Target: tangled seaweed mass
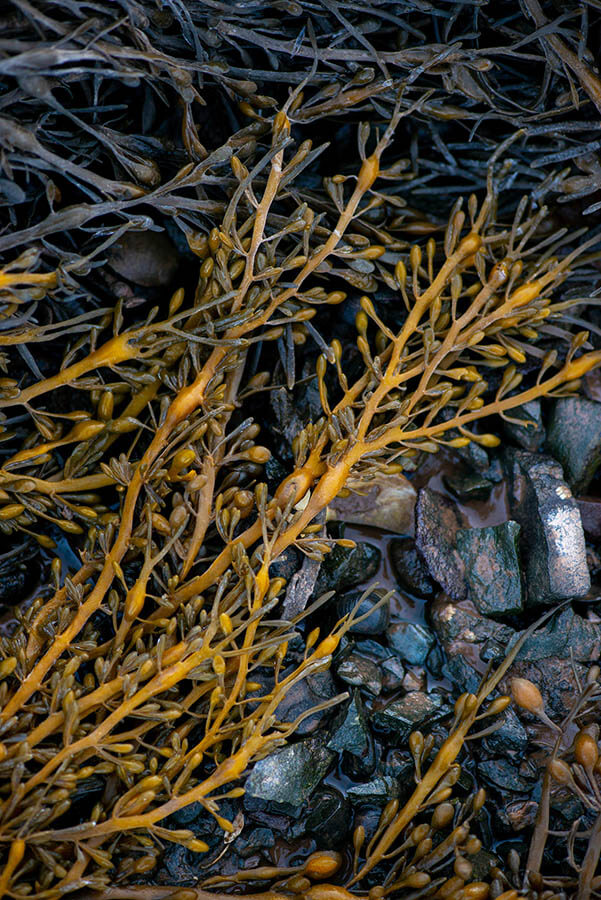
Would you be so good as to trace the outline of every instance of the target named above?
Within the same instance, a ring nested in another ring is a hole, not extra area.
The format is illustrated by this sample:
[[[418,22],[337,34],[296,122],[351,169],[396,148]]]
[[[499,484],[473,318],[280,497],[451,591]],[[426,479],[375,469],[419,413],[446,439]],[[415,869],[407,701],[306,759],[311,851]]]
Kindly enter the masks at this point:
[[[601,23],[598,3],[288,0],[93,2],[11,0],[0,12],[0,193],[3,211],[0,282],[0,523],[3,577],[8,585],[19,559],[40,577],[14,600],[0,636],[0,897],[203,900],[243,892],[266,900],[436,897],[446,900],[597,895],[601,889],[601,780],[598,745],[599,671],[592,667],[565,722],[551,722],[535,684],[513,680],[514,701],[551,728],[539,813],[530,844],[480,877],[469,859],[483,849],[477,823],[487,806],[483,789],[464,790],[461,759],[467,739],[486,733],[511,700],[498,689],[520,645],[486,675],[478,692],[459,696],[443,742],[411,732],[416,785],[407,803],[391,798],[371,835],[358,824],[346,855],[318,847],[301,862],[206,875],[207,844],[195,831],[172,824],[178,813],[196,803],[224,830],[223,855],[240,828],[222,810],[237,808],[251,765],[282,746],[311,712],[281,720],[282,701],[299,682],[327,668],[360,610],[342,617],[331,631],[316,624],[329,596],[307,600],[290,617],[283,609],[288,583],[271,568],[290,547],[319,563],[337,546],[353,545],[323,525],[331,501],[400,473],[441,448],[496,447],[500,423],[529,400],[575,395],[583,377],[601,363],[597,327],[601,193],[601,82],[594,66]],[[565,837],[567,868],[546,872],[550,795],[572,792],[592,815],[592,825]],[[285,453],[262,428],[264,400],[279,387],[298,403],[312,389],[314,402],[291,420]],[[198,855],[197,885],[171,884],[161,867],[165,848],[174,843]]]

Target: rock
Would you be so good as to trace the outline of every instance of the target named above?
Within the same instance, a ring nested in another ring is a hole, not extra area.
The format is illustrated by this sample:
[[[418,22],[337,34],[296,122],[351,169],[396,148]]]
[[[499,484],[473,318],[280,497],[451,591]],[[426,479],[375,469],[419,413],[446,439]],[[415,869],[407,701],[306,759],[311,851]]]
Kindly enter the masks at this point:
[[[601,654],[601,624],[584,618],[574,612],[571,607],[567,607],[535,632],[527,639],[517,655],[517,660],[534,661],[553,659],[572,659],[577,662],[596,662]],[[516,635],[507,645],[508,652],[515,643],[520,635]]]
[[[414,665],[423,665],[431,648],[435,642],[435,637],[427,626],[412,622],[400,622],[390,626],[387,631],[387,640],[389,645],[402,660]]]
[[[525,450],[532,452],[538,451],[544,443],[546,434],[542,421],[542,410],[540,400],[532,400],[516,408],[509,413],[512,419],[522,420],[525,424],[504,420],[503,425],[504,432],[516,443]]]
[[[395,778],[402,783],[407,783],[411,784],[415,767],[413,757],[409,751],[397,748],[389,750],[383,763],[383,770],[384,774]]]
[[[590,577],[587,564],[584,533],[578,508],[570,490],[563,478],[561,467],[551,459],[522,451],[509,449],[505,452],[504,461],[510,481],[510,497],[513,516],[522,526],[527,588],[526,603],[530,606],[550,605],[563,598],[584,596],[590,588]]]
[[[373,772],[376,762],[374,742],[366,720],[360,695],[356,690],[349,704],[339,717],[335,725],[327,745],[329,749],[343,754],[342,767],[352,776],[359,775],[368,775]]]
[[[167,235],[161,232],[148,231],[140,232],[128,231],[111,248],[107,257],[108,264],[118,275],[138,285],[146,287],[166,287],[172,282],[179,265],[179,254]]]
[[[509,791],[513,793],[527,791],[532,788],[532,779],[528,780],[521,775],[515,763],[504,758],[498,758],[489,760],[479,761],[477,764],[478,771],[485,781],[504,791]]]
[[[411,483],[402,474],[397,475],[386,475],[376,479],[364,494],[351,493],[348,497],[335,499],[328,508],[328,518],[354,524],[370,526],[397,533],[413,531],[416,492]]]
[[[261,853],[264,849],[268,849],[275,846],[275,837],[272,829],[265,827],[257,827],[248,832],[245,832],[238,837],[235,844],[235,850],[243,859],[247,859],[253,855]]]
[[[327,773],[335,758],[335,753],[325,746],[325,740],[321,737],[311,737],[300,742],[283,747],[256,763],[245,783],[245,805],[249,808],[260,808],[267,806],[280,812],[295,816],[299,815],[303,804],[307,801],[321,780]]]
[[[555,403],[548,428],[547,446],[548,452],[562,465],[566,480],[575,494],[585,493],[601,461],[601,404],[579,396],[558,399]]]
[[[455,475],[457,476],[445,475],[443,478],[444,483],[448,490],[455,496],[465,501],[482,500],[486,500],[490,495],[493,486],[492,482],[479,473],[472,473],[467,475]]]
[[[347,794],[352,804],[364,803],[384,805],[391,799],[397,798],[400,793],[398,781],[390,776],[380,776],[367,783],[354,785],[347,789]]]
[[[314,595],[318,596],[329,591],[334,591],[338,593],[361,584],[374,576],[378,569],[381,557],[379,549],[373,545],[365,542],[357,542],[354,548],[343,547],[336,545],[332,551],[326,555],[320,571],[314,591]]]
[[[455,599],[460,599],[466,595],[465,575],[463,562],[456,549],[455,540],[457,531],[464,525],[458,509],[455,504],[443,495],[428,488],[422,488],[419,493],[416,511],[416,544],[425,561],[432,578],[439,583],[445,592]]]
[[[445,703],[441,695],[436,693],[412,692],[399,699],[393,701],[383,708],[376,711],[372,717],[374,724],[383,731],[393,734],[401,741],[405,741],[409,736],[411,732],[427,721],[431,722],[441,718],[449,712],[449,708]]]
[[[484,739],[488,750],[492,752],[502,754],[513,753],[520,758],[524,758],[529,740],[528,734],[512,705],[503,714],[503,725]]]
[[[293,619],[303,611],[312,595],[317,581],[321,565],[319,560],[304,557],[299,569],[292,574],[288,581],[285,597],[282,606],[282,617],[289,620]],[[273,567],[270,567],[270,577],[273,577]],[[285,573],[283,577],[289,578]]]
[[[327,700],[331,699],[336,696],[336,688],[332,675],[328,670],[310,675],[294,684],[276,709],[276,715],[280,721],[289,722],[295,721],[298,717]],[[332,709],[319,710],[303,719],[298,726],[295,732],[297,736],[302,737],[315,732],[332,713]]]
[[[382,687],[385,692],[392,692],[397,690],[402,686],[405,675],[405,670],[403,665],[399,658],[392,656],[381,662],[382,682]]]
[[[422,599],[428,599],[435,595],[437,589],[430,575],[427,567],[416,547],[413,538],[407,536],[390,541],[390,556],[393,568],[400,585],[410,593]]]
[[[582,497],[577,500],[578,507],[580,514],[583,527],[586,534],[593,538],[597,539],[601,538],[601,500],[594,497]]]
[[[402,686],[406,692],[417,691],[425,691],[427,687],[427,675],[425,669],[421,667],[417,668],[414,668],[408,671],[403,679]]]
[[[361,601],[354,618],[366,615],[365,619],[352,625],[349,630],[350,634],[365,635],[376,635],[385,632],[389,621],[389,599],[382,603],[381,596],[377,590]],[[362,596],[362,591],[356,591],[340,597],[336,605],[337,616],[341,618],[354,610]]]
[[[327,786],[316,791],[309,801],[305,819],[299,823],[301,836],[306,832],[314,835],[319,841],[319,846],[325,849],[334,849],[344,844],[352,824],[352,814],[350,802],[341,792],[332,787]]]
[[[434,602],[431,611],[431,619],[434,630],[444,649],[446,660],[442,672],[453,680],[460,690],[477,691],[482,676],[486,669],[486,663],[483,658],[486,654],[487,649],[492,648],[493,656],[504,655],[504,648],[516,633],[509,627],[485,618],[481,614],[469,600],[456,603],[443,595]]]
[[[341,662],[337,667],[336,674],[346,683],[354,687],[358,687],[366,692],[375,696],[381,692],[382,688],[382,678],[379,667],[373,660],[355,653],[351,653],[348,657]]]
[[[501,618],[519,613],[523,608],[522,585],[518,552],[518,541],[521,527],[514,520],[490,527],[465,529],[457,531],[457,549],[465,565],[466,579],[468,587],[468,595],[476,607],[483,615]]]
[[[300,570],[301,565],[305,558],[295,547],[292,546],[285,549],[271,564],[269,568],[269,574],[270,578],[283,577],[287,582]]]

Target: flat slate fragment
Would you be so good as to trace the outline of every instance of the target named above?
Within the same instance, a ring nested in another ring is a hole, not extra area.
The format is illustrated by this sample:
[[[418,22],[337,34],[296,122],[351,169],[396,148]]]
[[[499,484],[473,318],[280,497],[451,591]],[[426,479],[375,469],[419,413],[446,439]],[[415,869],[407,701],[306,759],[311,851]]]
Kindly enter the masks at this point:
[[[383,708],[375,712],[372,719],[375,725],[383,730],[396,734],[401,740],[405,740],[409,737],[410,733],[426,721],[430,722],[440,718],[448,712],[448,708],[441,695],[434,693],[429,693],[414,691],[399,699],[393,701]]]
[[[476,607],[483,615],[501,618],[519,613],[523,608],[522,585],[518,546],[520,531],[520,525],[513,520],[495,526],[459,530],[457,534],[457,549],[465,564],[468,595]]]
[[[336,754],[325,746],[324,741],[317,736],[282,748],[278,750],[256,763],[245,784],[245,805],[256,805],[260,807],[268,804],[283,813],[298,815],[302,806],[309,798],[334,761]]]

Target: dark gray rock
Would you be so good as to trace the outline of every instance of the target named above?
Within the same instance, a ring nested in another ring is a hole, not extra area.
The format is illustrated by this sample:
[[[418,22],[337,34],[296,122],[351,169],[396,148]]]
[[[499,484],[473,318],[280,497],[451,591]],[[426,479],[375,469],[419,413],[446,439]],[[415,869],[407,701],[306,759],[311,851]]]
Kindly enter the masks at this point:
[[[519,613],[523,608],[522,585],[518,546],[520,527],[518,523],[510,521],[495,526],[460,530],[457,533],[457,549],[464,563],[469,596],[478,610],[484,615],[501,618]]]
[[[347,794],[352,804],[366,803],[373,804],[384,805],[391,799],[399,797],[400,791],[398,781],[390,776],[379,776],[369,782],[361,784],[353,785],[347,789]]]
[[[425,693],[416,691],[390,703],[385,707],[376,711],[372,716],[372,720],[377,727],[383,731],[393,734],[403,741],[407,739],[412,731],[418,728],[425,722],[431,723],[447,714],[450,710],[439,693]]]
[[[430,576],[427,566],[416,548],[414,539],[410,537],[403,537],[390,542],[390,555],[392,566],[400,586],[412,594],[423,599],[429,599],[436,593],[437,587]]]
[[[265,827],[257,827],[246,833],[246,831],[237,838],[234,847],[236,851],[244,860],[267,849],[274,847],[275,843],[275,837],[272,829]]]
[[[443,595],[436,600],[431,609],[431,622],[445,653],[445,661],[442,672],[453,681],[461,691],[476,691],[486,667],[487,650],[491,650],[493,659],[504,656],[504,648],[516,633],[510,627],[485,618],[469,600],[458,602],[452,601]]]
[[[503,425],[505,433],[509,436],[511,440],[525,450],[532,452],[538,451],[544,443],[546,435],[542,420],[541,400],[533,400],[511,411],[510,415],[512,419],[522,420],[524,423],[509,421],[504,421]]]
[[[432,578],[438,582],[447,594],[456,599],[460,599],[466,595],[465,575],[463,562],[456,549],[456,533],[464,524],[457,506],[445,496],[429,488],[424,488],[419,492],[416,510],[416,544],[426,563]]]
[[[478,771],[484,780],[505,791],[517,792],[530,790],[532,787],[532,781],[525,778],[521,775],[515,763],[504,758],[499,758],[478,762]]]
[[[525,755],[529,740],[528,735],[514,708],[510,706],[503,714],[503,725],[484,740],[489,751],[500,754],[514,753],[522,759]]]
[[[601,648],[601,624],[586,619],[575,613],[571,607],[567,607],[535,632],[527,639],[517,655],[517,659],[532,662],[551,659],[572,659],[578,662],[591,662],[599,659]],[[520,636],[516,635],[507,645],[508,652]]]
[[[405,669],[400,659],[394,655],[381,662],[382,680],[382,687],[385,692],[392,692],[397,690],[402,686],[405,675]]]
[[[338,544],[325,558],[315,586],[314,595],[318,596],[328,591],[334,591],[338,593],[367,581],[375,575],[379,566],[381,555],[378,548],[366,542],[357,542],[354,548],[342,547]]]
[[[294,816],[299,816],[302,806],[309,798],[321,780],[327,773],[336,757],[335,753],[326,747],[324,737],[312,737],[302,741],[279,749],[257,762],[246,781],[245,805],[249,808],[261,808],[267,806],[280,812]]]
[[[333,699],[337,692],[333,677],[329,671],[315,673],[295,683],[277,708],[276,713],[280,721],[294,722],[298,717],[327,700]],[[317,711],[300,722],[295,733],[300,737],[313,733],[332,713],[331,709]]]
[[[480,500],[486,500],[490,495],[493,485],[490,480],[479,473],[471,473],[466,475],[445,475],[443,479],[446,487],[452,494],[460,499],[467,501]]]
[[[379,593],[375,591],[360,602],[355,614],[355,618],[366,616],[363,621],[353,624],[348,633],[360,635],[376,635],[385,632],[389,621],[389,600],[383,602]],[[352,612],[358,604],[363,593],[359,591],[354,591],[339,598],[336,605],[337,616],[340,618]]]
[[[350,685],[361,689],[374,696],[378,695],[382,689],[382,677],[378,664],[371,659],[356,653],[352,653],[337,666],[336,673],[341,680]]]
[[[402,660],[414,665],[421,665],[425,662],[429,652],[435,641],[435,637],[427,626],[411,622],[400,622],[390,626],[387,631],[387,640],[389,645]]]
[[[326,786],[317,790],[307,804],[306,817],[298,825],[298,836],[309,833],[314,835],[319,841],[319,845],[325,849],[335,849],[344,843],[350,830],[352,822],[352,813],[350,801],[339,791],[332,787]]]
[[[556,400],[549,424],[547,442],[547,450],[562,466],[567,481],[575,495],[586,493],[591,481],[601,462],[601,404],[579,396],[562,398]]]
[[[376,763],[374,742],[367,723],[360,695],[356,690],[351,700],[336,722],[327,745],[329,749],[343,754],[343,768],[351,775],[359,774],[368,775],[372,773]],[[347,758],[354,757],[353,761]]]
[[[527,589],[526,603],[531,607],[549,605],[563,598],[584,596],[590,588],[590,577],[586,559],[585,538],[579,511],[559,464],[549,458],[509,448],[505,453],[504,460],[510,483],[510,499],[513,517],[522,525]]]

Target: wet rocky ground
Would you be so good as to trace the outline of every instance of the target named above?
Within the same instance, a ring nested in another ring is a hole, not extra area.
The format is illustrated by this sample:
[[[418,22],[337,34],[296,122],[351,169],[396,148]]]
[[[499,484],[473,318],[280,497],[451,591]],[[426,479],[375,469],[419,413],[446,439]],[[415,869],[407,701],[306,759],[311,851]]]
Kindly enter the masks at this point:
[[[283,721],[302,718],[293,741],[256,765],[247,780],[245,798],[223,809],[236,826],[224,845],[222,833],[199,808],[186,808],[176,820],[183,827],[191,827],[213,848],[199,869],[198,857],[173,844],[167,851],[161,881],[192,883],[212,874],[226,875],[259,865],[295,864],[316,848],[349,850],[353,828],[360,824],[373,831],[383,806],[391,797],[408,798],[413,786],[413,764],[406,740],[414,728],[443,740],[454,700],[463,691],[474,691],[487,668],[501,662],[525,628],[547,610],[558,609],[524,644],[510,673],[529,678],[539,686],[552,719],[566,715],[577,683],[601,651],[601,503],[597,471],[601,458],[601,405],[595,379],[589,380],[584,397],[565,399],[520,411],[532,424],[508,423],[500,449],[489,452],[474,444],[464,451],[438,454],[422,461],[408,478],[389,479],[367,496],[341,501],[330,511],[329,534],[356,540],[354,549],[336,547],[321,565],[290,549],[273,567],[289,581],[281,615],[293,619],[315,598],[329,593],[328,600],[298,628],[329,627],[359,604],[360,618],[342,641],[330,671],[318,673],[296,685],[278,711]],[[510,706],[491,734],[469,745],[463,759],[462,784],[466,791],[484,786],[497,813],[493,821],[483,816],[479,824],[485,846],[503,856],[512,845],[522,850],[535,817],[541,786],[541,765],[553,735],[532,716]],[[575,800],[554,800],[552,827],[564,832],[583,811]],[[478,863],[484,874],[496,857],[484,850]],[[262,679],[268,688],[270,675],[266,669]]]

